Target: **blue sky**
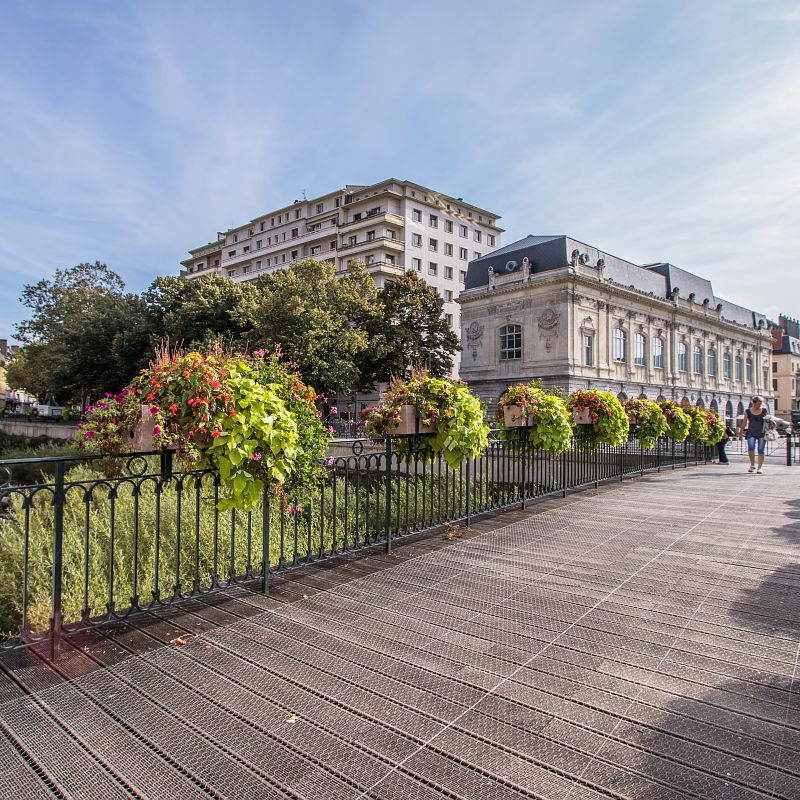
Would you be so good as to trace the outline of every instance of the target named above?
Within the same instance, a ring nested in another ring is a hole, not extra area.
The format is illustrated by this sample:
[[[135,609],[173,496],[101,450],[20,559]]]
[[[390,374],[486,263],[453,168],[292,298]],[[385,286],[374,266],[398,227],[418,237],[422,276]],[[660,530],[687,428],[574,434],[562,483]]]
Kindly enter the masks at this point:
[[[0,337],[13,337],[13,324],[26,316],[17,299],[24,285],[82,261],[104,261],[138,292],[159,275],[175,274],[187,249],[213,238],[216,232],[301,196],[325,193],[348,182],[367,183],[393,176],[428,185],[501,214],[505,244],[529,234],[565,233],[640,264],[663,259],[710,277],[718,295],[770,313],[800,314],[800,3],[795,0],[659,2],[448,2],[246,2],[30,2],[5,0],[0,55]]]

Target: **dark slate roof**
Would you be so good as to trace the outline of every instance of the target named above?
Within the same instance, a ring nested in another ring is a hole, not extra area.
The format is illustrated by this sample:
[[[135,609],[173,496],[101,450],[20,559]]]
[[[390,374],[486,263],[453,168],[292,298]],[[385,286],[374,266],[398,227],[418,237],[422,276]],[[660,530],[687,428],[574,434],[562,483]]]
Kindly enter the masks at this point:
[[[785,333],[782,333],[780,348],[773,347],[773,352],[777,354],[789,354],[800,355],[800,339],[796,338]]]
[[[665,299],[675,290],[678,297],[687,300],[692,296],[697,304],[706,303],[713,308],[719,307],[722,318],[751,328],[770,327],[766,316],[715,296],[709,280],[665,262],[639,265],[624,260],[564,235],[540,236],[529,235],[523,239],[505,246],[469,263],[465,288],[467,290],[488,285],[488,270],[490,266],[500,275],[518,272],[524,258],[529,258],[531,273],[536,274],[565,268],[569,266],[573,252],[577,251],[587,256],[589,265],[596,265],[601,257],[604,262],[604,277],[624,287],[633,289]]]

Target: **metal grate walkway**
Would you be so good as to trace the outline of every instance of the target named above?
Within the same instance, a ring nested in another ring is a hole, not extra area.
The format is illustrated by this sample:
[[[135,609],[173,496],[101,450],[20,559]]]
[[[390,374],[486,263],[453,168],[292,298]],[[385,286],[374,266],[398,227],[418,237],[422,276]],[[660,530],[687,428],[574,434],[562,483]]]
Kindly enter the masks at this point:
[[[6,653],[0,666],[0,798],[286,798],[509,799],[583,800],[612,797],[645,800],[800,798],[800,491],[796,471],[772,465],[764,476],[746,475],[741,461],[640,479],[482,520],[454,541],[435,536],[402,543],[392,556],[362,553],[321,563],[277,579],[269,596],[239,589],[68,640],[63,659],[53,666],[26,652]]]

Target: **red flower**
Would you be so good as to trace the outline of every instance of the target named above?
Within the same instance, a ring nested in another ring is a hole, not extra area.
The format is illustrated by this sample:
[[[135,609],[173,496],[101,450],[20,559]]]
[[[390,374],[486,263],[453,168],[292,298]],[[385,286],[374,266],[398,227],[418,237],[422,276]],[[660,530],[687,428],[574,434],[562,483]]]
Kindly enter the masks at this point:
[[[219,430],[214,430],[211,435],[212,435],[213,438],[216,438],[220,436],[221,434]]]

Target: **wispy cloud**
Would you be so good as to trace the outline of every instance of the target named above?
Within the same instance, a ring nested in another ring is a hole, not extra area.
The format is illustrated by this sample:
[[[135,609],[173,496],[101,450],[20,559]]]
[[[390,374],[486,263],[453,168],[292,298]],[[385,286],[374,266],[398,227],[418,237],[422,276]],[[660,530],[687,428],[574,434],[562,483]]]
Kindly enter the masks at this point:
[[[239,0],[222,13],[214,3],[194,2],[45,3],[22,5],[7,15],[8,46],[0,53],[0,98],[4,111],[0,165],[1,337],[24,312],[12,303],[24,283],[83,260],[104,260],[138,290],[159,274],[175,273],[184,253],[222,230],[301,195],[394,175],[429,184],[503,214],[507,242],[531,232],[567,232],[635,261],[668,259],[709,276],[721,295],[768,310],[777,297],[799,310],[785,287],[797,284],[794,253],[800,251],[800,185],[795,164],[800,137],[800,27],[790,23],[800,10],[795,3],[691,2],[646,5],[630,0],[555,4],[515,0],[495,4],[487,18],[485,3],[411,1],[400,7],[352,0],[281,7]]]

